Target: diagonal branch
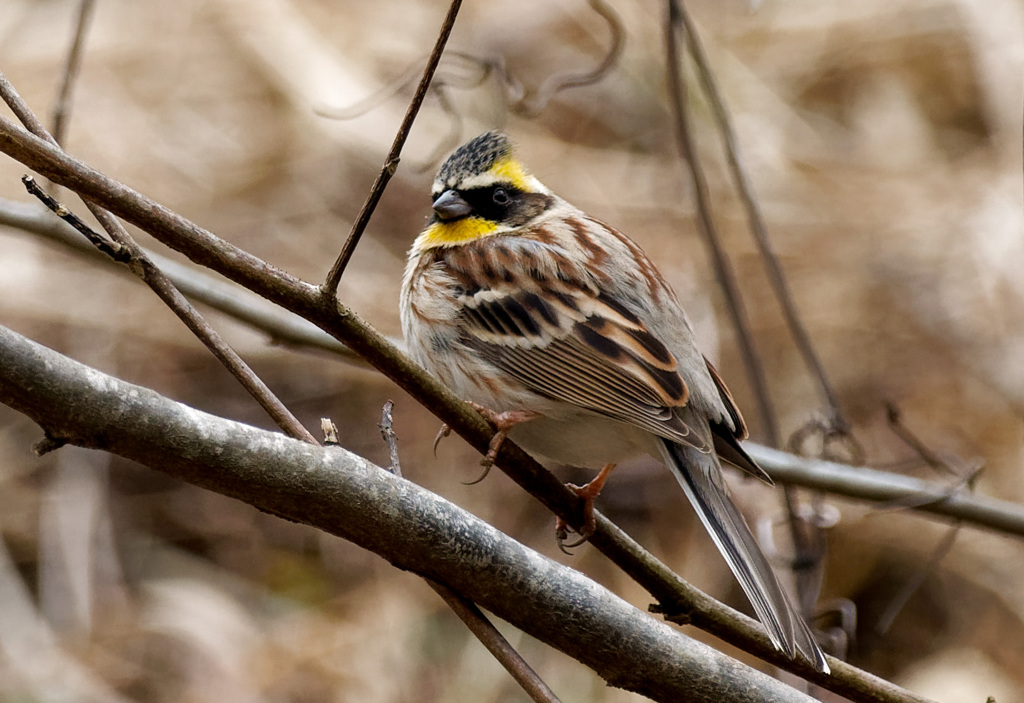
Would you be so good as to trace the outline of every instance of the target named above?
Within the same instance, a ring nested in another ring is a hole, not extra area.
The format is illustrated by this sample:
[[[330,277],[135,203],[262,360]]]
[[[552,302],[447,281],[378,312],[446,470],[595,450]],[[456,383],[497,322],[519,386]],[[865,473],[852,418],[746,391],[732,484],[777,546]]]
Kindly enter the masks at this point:
[[[502,665],[532,699],[538,703],[561,703],[557,697],[522,657],[490,622],[476,604],[464,598],[446,586],[428,578],[427,582]]]

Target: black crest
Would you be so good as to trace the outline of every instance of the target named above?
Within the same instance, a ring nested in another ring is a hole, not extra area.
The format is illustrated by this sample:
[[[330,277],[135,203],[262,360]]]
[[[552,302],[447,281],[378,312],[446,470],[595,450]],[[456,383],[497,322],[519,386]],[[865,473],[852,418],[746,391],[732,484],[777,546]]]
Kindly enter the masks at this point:
[[[455,182],[467,176],[483,173],[490,169],[496,161],[511,154],[512,150],[511,142],[505,134],[495,131],[491,131],[478,136],[460,147],[451,155],[438,172],[437,180],[445,184]]]

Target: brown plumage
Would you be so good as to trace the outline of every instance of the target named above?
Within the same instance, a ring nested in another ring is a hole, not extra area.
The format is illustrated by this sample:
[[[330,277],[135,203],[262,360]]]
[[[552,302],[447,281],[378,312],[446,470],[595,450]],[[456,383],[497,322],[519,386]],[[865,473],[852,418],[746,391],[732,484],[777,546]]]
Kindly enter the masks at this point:
[[[819,670],[828,671],[823,655],[802,617],[796,612],[727,491],[721,474],[720,457],[753,475],[769,480],[739,445],[747,432],[742,417],[723,381],[696,347],[693,331],[671,288],[641,249],[621,233],[582,212],[547,189],[516,160],[505,136],[491,131],[460,147],[441,168],[434,184],[434,216],[411,248],[402,288],[401,311],[406,342],[413,357],[463,397],[493,411],[531,418],[510,428],[509,437],[535,455],[561,463],[597,468],[645,453],[661,457],[670,468],[742,586],[774,644],[793,657],[800,653]]]

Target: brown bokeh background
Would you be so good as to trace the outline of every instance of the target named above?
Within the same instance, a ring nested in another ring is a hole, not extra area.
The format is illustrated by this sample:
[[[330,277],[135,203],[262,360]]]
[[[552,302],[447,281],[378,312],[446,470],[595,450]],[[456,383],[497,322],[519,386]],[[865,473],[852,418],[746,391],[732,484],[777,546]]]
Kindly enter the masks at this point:
[[[794,296],[871,464],[886,467],[914,456],[886,425],[884,403],[893,400],[927,446],[964,461],[985,461],[976,491],[1024,504],[1024,246],[1021,192],[1021,77],[1024,73],[1024,6],[1011,0],[796,2],[692,4],[738,132],[741,148]],[[277,701],[523,701],[526,697],[418,578],[348,544],[99,453],[67,448],[38,459],[28,450],[40,431],[23,417],[0,407],[0,700]],[[100,0],[88,37],[66,145],[73,154],[257,255],[315,283],[326,274],[383,159],[410,96],[409,86],[348,121],[325,120],[316,109],[356,105],[423,62],[444,14],[443,3],[197,0],[163,3]],[[474,87],[466,62],[445,62],[440,73],[462,122],[461,140],[496,126],[510,131],[532,171],[561,195],[628,233],[650,252],[687,306],[702,341],[751,417],[753,405],[673,142],[666,96],[661,3],[616,2],[628,39],[620,62],[599,84],[560,93],[535,120],[511,116],[493,79]],[[964,527],[938,564],[933,559],[950,526],[920,515],[828,497],[842,517],[830,531],[823,599],[846,598],[857,604],[858,632],[850,660],[941,701],[1024,701],[1024,548],[1020,540]],[[211,412],[269,427],[260,410],[145,288],[118,274],[21,232],[0,227],[0,322],[86,363]],[[551,557],[583,570],[643,609],[650,599],[586,546],[569,559],[554,549],[551,516],[497,471],[476,487],[477,456],[454,437],[430,453],[438,422],[379,375],[326,357],[285,350],[216,312],[209,317],[310,429],[330,415],[349,449],[386,464],[377,426],[383,401],[394,398],[405,474]],[[552,73],[595,65],[608,41],[607,27],[581,0],[502,0],[465,6],[448,47],[482,59],[500,57],[528,87]],[[398,336],[397,297],[405,250],[425,219],[435,151],[445,148],[451,120],[432,97],[414,128],[400,168],[341,285],[340,298],[385,332]],[[820,399],[790,340],[726,173],[703,98],[690,94],[718,221],[741,283],[786,435],[821,412]],[[643,460],[617,473],[598,506],[692,582],[742,609],[743,598],[667,472]],[[66,0],[6,0],[0,16],[0,68],[42,116],[51,112],[77,4]],[[567,657],[503,628],[563,701],[634,701]],[[779,493],[736,481],[735,491],[753,523],[780,518]],[[24,200],[18,163],[0,158],[0,198]],[[916,466],[915,476],[953,480]],[[919,581],[903,608],[894,606]]]

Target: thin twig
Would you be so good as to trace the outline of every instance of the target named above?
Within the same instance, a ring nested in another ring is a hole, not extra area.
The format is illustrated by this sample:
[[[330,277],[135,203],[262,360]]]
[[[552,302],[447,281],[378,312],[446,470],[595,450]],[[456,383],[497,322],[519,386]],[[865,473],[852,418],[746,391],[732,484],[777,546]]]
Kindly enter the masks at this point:
[[[462,3],[462,0],[452,0],[419,84],[379,174],[356,220],[339,256],[321,287],[321,294],[327,299],[335,298],[340,280],[369,221],[388,183],[398,167],[402,149],[425,97]]]
[[[57,214],[70,223],[88,239],[104,251],[111,251],[111,255],[126,263],[182,321],[268,413],[275,422],[292,437],[313,443],[318,443],[263,382],[205,321],[192,305],[144,255],[127,233],[108,212],[88,203],[91,209],[112,236],[122,241],[114,243],[119,247],[117,253],[110,250],[110,244],[66,208],[42,191],[31,177],[25,176],[23,180],[29,192],[39,198]]]
[[[676,30],[679,22],[679,10],[676,0],[667,0],[666,43],[669,90],[676,139],[681,158],[686,162],[694,190],[698,216],[698,225],[711,253],[715,273],[734,326],[749,381],[755,396],[759,414],[768,443],[778,447],[780,437],[776,415],[769,396],[764,370],[751,333],[749,320],[733,270],[718,236],[711,212],[709,191],[706,179],[700,164],[689,120],[684,79],[682,75]]]
[[[902,412],[894,402],[888,401],[886,405],[887,422],[891,430],[927,464],[934,469],[939,470],[958,478],[963,478],[965,474],[972,474],[975,472],[963,470],[967,466],[967,462],[959,460],[954,463],[926,445],[902,420]]]
[[[318,442],[238,355],[205,320],[195,308],[145,255],[143,251],[115,217],[95,203],[85,200],[86,205],[120,249],[121,255],[128,255],[127,267],[144,281],[214,355],[267,412],[278,425],[292,437],[315,444]],[[2,73],[0,73],[0,95],[30,131],[56,148],[60,148],[56,141]],[[43,203],[57,205],[53,212],[61,211],[65,219],[72,214],[50,198]],[[97,233],[87,238],[92,242],[104,242]],[[74,227],[81,232],[88,227],[79,221]],[[30,178],[25,187],[34,185]]]
[[[799,314],[777,255],[773,248],[761,210],[748,175],[739,158],[739,147],[729,114],[715,80],[701,40],[683,2],[679,2],[677,16],[687,35],[687,48],[696,68],[705,95],[708,99],[724,145],[729,168],[747,214],[750,228],[758,247],[767,272],[770,284],[781,307],[791,335],[810,372],[815,378],[829,407],[830,421],[839,432],[850,433],[850,425],[841,408],[838,398]]]
[[[895,619],[913,595],[937,569],[939,565],[952,549],[959,533],[960,524],[956,523],[949,528],[942,539],[932,552],[924,566],[915,573],[900,589],[891,600],[874,625],[873,630],[879,636],[886,634]]]
[[[70,115],[72,90],[78,76],[83,52],[84,40],[95,6],[95,0],[80,0],[72,43],[65,61],[61,84],[53,113],[53,125],[51,133],[56,142],[61,145],[65,142],[66,130]]]
[[[968,462],[958,457],[954,459],[947,458],[929,447],[903,423],[901,410],[892,402],[886,402],[887,421],[891,430],[908,446],[917,454],[919,459],[933,469],[944,472],[957,480],[946,487],[945,497],[951,496],[966,488],[970,489],[984,468],[984,461],[978,460]],[[887,503],[878,510],[890,510],[916,508],[930,501],[924,497],[914,497]]]
[[[81,234],[91,243],[94,248],[111,260],[120,263],[128,263],[131,259],[131,255],[119,244],[100,235],[87,225],[76,215],[43,190],[32,176],[26,175],[22,177],[23,184],[28,192],[42,202],[46,207]]]
[[[598,82],[614,67],[622,53],[625,41],[625,29],[621,20],[615,12],[613,7],[603,0],[589,0],[590,7],[605,20],[611,33],[611,44],[599,63],[594,69],[584,72],[565,72],[552,75],[545,80],[534,94],[524,96],[509,106],[514,113],[527,117],[536,117],[557,93],[569,88],[586,86]]]
[[[467,627],[501,664],[532,699],[538,703],[559,703],[559,699],[521,656],[501,634],[476,605],[446,586],[431,579],[425,579],[430,586],[446,603],[464,623]]]
[[[389,464],[388,469],[397,476],[402,476],[397,440],[397,436],[393,428],[393,415],[394,401],[388,400],[384,405],[382,411],[382,418],[379,426],[382,437],[388,447],[389,453]]]

